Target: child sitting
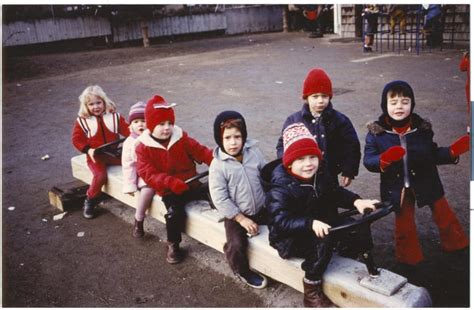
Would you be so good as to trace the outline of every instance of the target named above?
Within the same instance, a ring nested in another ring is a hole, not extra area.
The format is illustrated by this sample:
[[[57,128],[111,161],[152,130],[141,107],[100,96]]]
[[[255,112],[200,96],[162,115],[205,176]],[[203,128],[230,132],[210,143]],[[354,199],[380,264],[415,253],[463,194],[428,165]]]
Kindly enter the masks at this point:
[[[271,177],[271,184],[266,199],[266,206],[270,214],[269,225],[269,237],[270,245],[276,249],[282,258],[297,257],[305,258],[301,266],[305,273],[303,281],[304,289],[304,307],[327,307],[331,303],[322,291],[322,276],[330,261],[336,242],[341,241],[353,246],[361,251],[367,252],[372,246],[371,233],[367,231],[363,234],[329,233],[329,227],[338,224],[336,205],[348,208],[356,208],[362,214],[366,208],[374,210],[377,200],[362,200],[358,195],[339,186],[331,175],[327,174],[322,154],[313,136],[308,130],[303,123],[296,123],[287,127],[283,132],[283,139],[284,151],[282,161],[273,171]]]
[[[460,155],[468,151],[469,147],[469,136],[464,136],[449,147],[439,147],[433,141],[433,131],[430,123],[413,112],[415,105],[414,92],[408,83],[403,81],[392,81],[383,88],[381,103],[382,114],[377,121],[369,124],[364,155],[364,165],[369,171],[380,173],[381,182],[380,187],[382,201],[390,201],[397,209],[395,221],[395,250],[396,258],[400,263],[414,265],[423,260],[423,255],[419,242],[416,230],[414,208],[416,199],[419,207],[429,205],[432,211],[434,221],[439,228],[442,250],[449,251],[459,250],[468,246],[468,240],[456,216],[451,209],[444,195],[443,187],[437,171],[437,165],[457,163]]]
[[[72,135],[72,143],[76,149],[83,153],[87,154],[87,164],[93,175],[92,181],[88,189],[83,209],[83,215],[86,219],[90,219],[94,217],[94,207],[98,204],[102,186],[107,182],[107,165],[121,165],[121,160],[106,154],[95,154],[96,148],[119,139],[121,135],[126,137],[130,134],[127,122],[120,114],[116,112],[116,106],[114,102],[110,100],[100,86],[94,85],[86,88],[79,97],[80,105],[78,116],[74,124]]]
[[[233,111],[224,111],[217,116],[214,123],[214,137],[218,146],[214,152],[214,159],[209,170],[209,189],[214,205],[225,218],[224,223],[226,235],[226,242],[224,246],[224,251],[227,260],[233,272],[245,283],[254,288],[265,288],[268,280],[263,276],[249,269],[249,264],[247,256],[247,250],[248,244],[247,235],[252,236],[258,234],[259,224],[266,224],[266,214],[263,208],[265,197],[260,178],[260,171],[266,163],[265,159],[256,145],[258,141],[247,138],[247,130],[244,118],[240,113]]]
[[[131,134],[123,143],[122,158],[123,184],[123,192],[132,195],[139,190],[138,204],[136,209],[134,226],[132,236],[136,238],[142,238],[144,235],[144,230],[143,225],[146,211],[151,204],[155,192],[152,188],[148,187],[144,181],[137,174],[136,163],[137,159],[136,152],[136,147],[139,142],[137,138],[143,133],[146,128],[145,117],[145,103],[140,101],[133,105],[130,110],[129,115],[130,130]]]
[[[146,184],[155,190],[157,194],[161,196],[168,212],[165,216],[168,244],[166,261],[172,265],[183,261],[184,255],[179,246],[181,240],[181,233],[184,229],[186,217],[184,208],[186,203],[192,200],[207,199],[207,188],[197,180],[188,185],[184,181],[196,175],[196,162],[210,165],[212,160],[212,150],[200,144],[179,127],[175,125],[175,116],[173,108],[174,104],[167,103],[163,97],[156,95],[147,102],[145,110],[145,118],[147,130],[137,139],[142,143],[137,146],[137,167],[138,175],[143,178]]]
[[[301,122],[307,127],[316,140],[328,165],[329,172],[337,181],[337,175],[342,174],[341,181],[341,185],[345,187],[350,185],[352,179],[358,175],[360,158],[361,158],[360,145],[357,134],[349,118],[343,114],[334,109],[331,100],[333,96],[332,83],[329,77],[324,70],[316,68],[309,72],[304,82],[302,97],[305,101],[301,110],[290,115],[284,123],[282,131],[291,124]],[[283,154],[283,139],[281,135],[277,144],[277,157],[281,158]]]

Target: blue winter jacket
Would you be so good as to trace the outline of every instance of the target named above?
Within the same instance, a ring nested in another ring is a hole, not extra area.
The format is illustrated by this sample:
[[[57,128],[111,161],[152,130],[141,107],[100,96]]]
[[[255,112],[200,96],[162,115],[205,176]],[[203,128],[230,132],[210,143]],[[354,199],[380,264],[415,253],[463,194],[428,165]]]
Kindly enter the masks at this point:
[[[352,178],[358,175],[360,159],[361,159],[360,143],[356,132],[349,118],[332,107],[332,103],[330,103],[322,113],[319,120],[315,119],[311,113],[308,104],[304,104],[301,110],[289,116],[286,120],[283,126],[282,131],[288,126],[294,123],[303,122],[316,139],[325,159],[328,163],[329,172],[335,177],[340,174]],[[283,140],[281,134],[277,144],[277,158],[283,157]]]
[[[314,219],[322,221],[331,225],[336,219],[338,207],[349,208],[354,208],[354,201],[360,197],[356,194],[341,187],[334,182],[333,178],[323,171],[325,170],[324,166],[320,166],[314,184],[309,184],[303,183],[288,173],[281,163],[274,170],[267,175],[262,174],[263,181],[269,188],[267,193],[265,205],[269,212],[269,237],[270,245],[276,249],[282,258],[287,258],[293,256],[294,250],[294,240],[298,239],[303,240],[308,239],[309,234],[315,236],[311,226]],[[268,170],[265,166],[264,170]]]
[[[433,141],[434,134],[430,123],[413,113],[411,130],[402,136],[392,131],[381,116],[378,121],[368,124],[368,132],[366,138],[363,163],[369,171],[381,174],[380,191],[382,201],[391,201],[397,209],[401,203],[401,192],[403,187],[411,187],[414,191],[418,206],[432,205],[435,201],[444,196],[444,190],[436,166],[443,164],[456,164],[459,158],[452,158],[448,147],[439,147]],[[380,155],[392,146],[401,146],[406,150],[406,154],[402,160],[393,163],[382,172],[380,168]]]

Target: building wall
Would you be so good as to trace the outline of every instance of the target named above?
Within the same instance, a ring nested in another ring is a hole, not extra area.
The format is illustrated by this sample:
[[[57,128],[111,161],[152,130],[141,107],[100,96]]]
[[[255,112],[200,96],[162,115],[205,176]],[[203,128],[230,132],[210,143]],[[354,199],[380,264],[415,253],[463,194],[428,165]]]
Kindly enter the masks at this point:
[[[66,18],[44,19],[34,20],[4,24],[2,28],[2,36],[3,46],[12,46],[51,42],[72,39],[94,37],[111,35],[111,28],[108,20],[101,17],[79,17],[75,18]]]
[[[72,39],[78,39],[94,37],[107,36],[114,42],[121,42],[142,39],[142,33],[139,21],[113,24],[108,19],[101,17],[78,17],[74,18],[54,18],[4,24],[2,28],[3,36],[3,46],[13,46],[43,43]],[[230,35],[244,33],[274,31],[281,31],[283,27],[283,10],[282,6],[269,5],[226,9],[222,12],[183,16],[163,17],[147,21],[149,37],[153,38],[174,35],[216,31],[220,30]]]

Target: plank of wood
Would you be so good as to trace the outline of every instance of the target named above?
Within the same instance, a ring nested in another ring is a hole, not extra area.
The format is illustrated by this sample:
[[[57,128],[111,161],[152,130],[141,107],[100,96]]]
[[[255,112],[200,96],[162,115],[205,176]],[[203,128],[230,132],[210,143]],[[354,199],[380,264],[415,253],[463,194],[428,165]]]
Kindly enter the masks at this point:
[[[88,185],[83,182],[77,181],[67,183],[63,184],[54,186],[48,191],[48,195],[50,204],[62,211],[68,211],[78,209],[82,207],[85,198]]]
[[[350,307],[431,307],[431,299],[426,289],[407,283],[396,293],[391,296],[387,296],[368,289],[359,284],[360,280],[368,274],[364,264],[354,260],[335,255],[323,276],[323,291],[337,306]],[[248,257],[251,268],[303,293],[303,286],[302,281],[304,273],[300,266],[303,260],[295,258],[291,259],[281,259],[276,250],[271,247],[268,242],[268,228],[264,226],[259,226],[260,234],[249,239]],[[222,252],[225,241],[225,232],[222,217],[216,210],[210,208],[209,203],[202,201],[194,201],[187,204],[186,211],[188,217],[185,230],[186,234],[202,243]],[[122,190],[122,171],[120,166],[110,166],[108,170],[108,182],[103,188],[104,192],[118,200],[132,207],[137,204],[137,197],[124,194]],[[87,183],[91,183],[92,175],[87,167],[84,154],[71,158],[71,163],[74,177]],[[160,197],[155,195],[148,215],[165,223],[164,217],[166,209]]]

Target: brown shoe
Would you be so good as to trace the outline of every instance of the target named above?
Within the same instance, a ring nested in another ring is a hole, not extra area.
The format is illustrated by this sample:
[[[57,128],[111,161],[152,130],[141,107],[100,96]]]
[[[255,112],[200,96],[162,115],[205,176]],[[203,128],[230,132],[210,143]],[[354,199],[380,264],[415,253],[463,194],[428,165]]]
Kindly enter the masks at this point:
[[[310,281],[303,279],[304,293],[304,307],[318,308],[325,307],[331,307],[334,305],[327,297],[323,292],[322,287],[322,283],[321,281],[310,283]]]
[[[179,263],[184,259],[184,255],[180,248],[179,247],[179,243],[176,243],[168,242],[168,247],[166,261],[170,264],[175,264]]]
[[[144,237],[144,227],[143,229],[144,220],[140,221],[139,221],[135,219],[132,235],[135,238],[140,238]]]

